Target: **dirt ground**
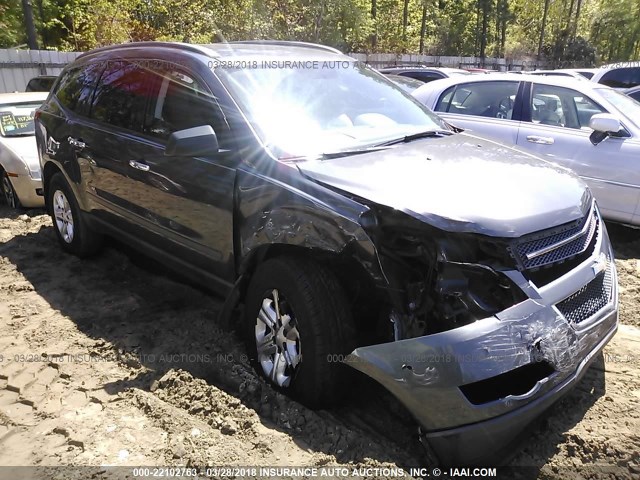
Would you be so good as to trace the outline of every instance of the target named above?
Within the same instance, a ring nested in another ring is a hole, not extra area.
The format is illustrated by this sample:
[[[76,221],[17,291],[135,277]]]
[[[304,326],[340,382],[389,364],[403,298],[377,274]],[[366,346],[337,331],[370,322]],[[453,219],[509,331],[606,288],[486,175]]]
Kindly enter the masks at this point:
[[[0,478],[101,478],[105,476],[137,477],[131,467],[113,471],[104,466],[332,466],[354,468],[366,478],[395,478],[398,468],[435,465],[417,441],[416,427],[391,397],[363,378],[343,407],[328,411],[312,411],[272,390],[252,371],[238,338],[214,324],[221,300],[175,280],[158,266],[111,243],[98,257],[83,261],[63,253],[57,245],[49,218],[39,210],[16,214],[0,206],[0,466],[37,466],[41,469],[0,470]],[[614,225],[608,227],[616,250],[621,306],[621,329],[579,385],[532,428],[510,464],[520,478],[640,478],[640,231]],[[237,472],[209,472],[217,476],[245,476]],[[53,467],[62,465],[91,467],[65,470]]]

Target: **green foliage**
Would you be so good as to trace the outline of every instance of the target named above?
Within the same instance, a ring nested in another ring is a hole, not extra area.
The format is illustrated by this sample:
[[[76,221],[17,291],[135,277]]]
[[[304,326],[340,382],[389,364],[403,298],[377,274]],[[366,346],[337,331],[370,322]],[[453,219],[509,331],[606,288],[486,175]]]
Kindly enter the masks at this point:
[[[245,39],[288,39],[323,43],[348,51],[416,53],[422,48],[424,53],[440,55],[483,56],[541,56],[549,62],[590,63],[634,59],[640,55],[640,0],[286,0],[32,0],[39,44],[47,48],[82,50],[119,42],[147,40],[165,40],[198,43]],[[5,0],[0,6],[0,48],[26,44],[21,0]]]
[[[20,45],[26,43],[26,34],[23,25],[23,19],[20,0],[11,0],[6,4],[0,4],[0,48],[5,48]]]

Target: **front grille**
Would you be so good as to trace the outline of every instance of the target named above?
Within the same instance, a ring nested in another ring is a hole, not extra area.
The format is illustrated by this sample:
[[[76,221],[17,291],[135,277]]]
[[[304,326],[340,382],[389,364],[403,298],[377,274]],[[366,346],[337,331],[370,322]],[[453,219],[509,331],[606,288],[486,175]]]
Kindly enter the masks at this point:
[[[612,275],[613,277],[613,263],[608,258],[606,269],[598,275],[589,283],[570,296],[555,305],[569,323],[578,324],[589,318],[598,312],[608,304],[611,300],[613,292]]]
[[[592,206],[590,213],[581,219],[566,225],[544,232],[539,232],[534,235],[525,237],[518,242],[514,249],[515,255],[524,269],[535,269],[567,260],[581,254],[587,250],[599,229],[599,219],[596,209]]]

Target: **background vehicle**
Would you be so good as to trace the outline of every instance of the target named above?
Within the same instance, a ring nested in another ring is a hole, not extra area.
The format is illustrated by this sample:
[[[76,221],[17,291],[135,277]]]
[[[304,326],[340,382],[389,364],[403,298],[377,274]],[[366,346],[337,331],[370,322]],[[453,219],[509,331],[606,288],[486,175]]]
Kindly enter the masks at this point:
[[[401,88],[408,93],[412,93],[416,89],[425,84],[425,82],[410,77],[392,74],[386,74],[385,76],[392,81]]]
[[[421,67],[400,66],[396,67],[387,67],[378,70],[384,74],[390,74],[409,77],[427,83],[434,80],[460,75],[471,75],[471,72],[461,69],[442,67]]]
[[[591,79],[591,81],[605,85],[613,88],[624,89],[634,87],[640,84],[640,65],[636,62],[624,62],[614,64],[606,65],[597,70]]]
[[[369,375],[395,395],[413,415],[444,462],[462,464],[501,456],[529,423],[577,382],[617,328],[616,271],[607,234],[594,200],[582,181],[565,169],[498,144],[453,130],[437,116],[375,71],[329,47],[292,42],[236,42],[203,46],[152,42],[108,47],[84,54],[66,68],[36,118],[36,132],[43,170],[45,196],[59,243],[67,251],[84,257],[98,251],[102,234],[111,234],[227,297],[220,319],[238,323],[256,368],[276,388],[316,408],[334,402],[349,388],[346,364]],[[237,319],[229,313],[242,300],[245,315]]]
[[[49,92],[51,89],[57,77],[55,76],[39,76],[37,77],[31,78],[27,84],[25,91],[28,92]]]
[[[576,72],[588,79],[591,79],[595,73],[600,69],[597,68],[580,68],[576,69],[569,69]]]
[[[635,100],[640,102],[640,86],[636,86],[636,87],[631,88],[624,91],[625,95],[626,94]]]
[[[557,76],[564,76],[573,78],[579,80],[586,80],[586,77],[580,73],[572,70],[536,70],[525,73],[532,75]]]
[[[40,207],[44,205],[44,199],[42,192],[41,174],[36,145],[33,119],[35,111],[47,97],[47,93],[9,93],[0,95],[0,169],[2,193],[2,197],[5,203],[13,208],[24,207]]]
[[[412,94],[452,124],[547,157],[554,162],[572,169],[589,184],[606,218],[623,223],[640,225],[640,166],[636,161],[640,153],[640,105],[621,93],[602,85],[558,77],[540,76],[505,75],[500,77],[451,78],[425,85]]]

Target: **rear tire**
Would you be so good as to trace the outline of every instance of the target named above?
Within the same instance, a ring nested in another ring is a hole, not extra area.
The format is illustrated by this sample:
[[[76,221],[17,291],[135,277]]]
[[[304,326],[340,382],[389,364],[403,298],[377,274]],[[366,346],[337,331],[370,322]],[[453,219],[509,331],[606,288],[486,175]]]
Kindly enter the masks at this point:
[[[312,408],[326,407],[336,403],[346,393],[345,383],[349,374],[348,367],[340,361],[354,348],[354,332],[351,312],[344,292],[335,276],[329,269],[313,261],[301,258],[278,257],[267,261],[259,267],[251,281],[246,297],[245,320],[245,336],[249,354],[257,371],[278,389]]]
[[[16,209],[21,208],[21,204],[9,177],[5,171],[2,171],[2,197],[5,204],[11,208]]]
[[[102,236],[90,228],[83,216],[72,190],[62,173],[55,173],[51,179],[47,191],[47,203],[56,235],[63,250],[80,257],[90,256],[99,251],[102,245]]]

